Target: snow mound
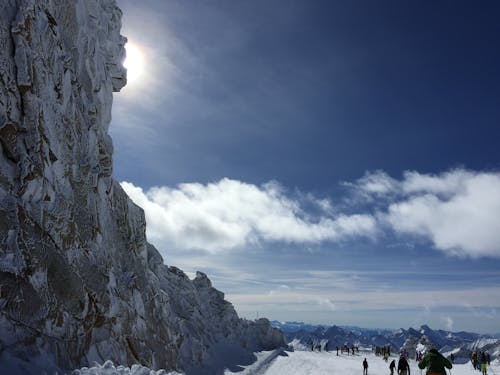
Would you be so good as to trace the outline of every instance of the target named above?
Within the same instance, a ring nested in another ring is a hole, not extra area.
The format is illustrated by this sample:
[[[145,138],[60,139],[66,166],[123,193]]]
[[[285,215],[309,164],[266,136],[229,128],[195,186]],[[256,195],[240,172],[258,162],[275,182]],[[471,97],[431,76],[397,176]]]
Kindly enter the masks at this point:
[[[94,367],[89,368],[85,367],[78,370],[73,371],[72,375],[181,375],[181,373],[175,372],[166,372],[165,370],[161,370],[155,371],[143,366],[135,364],[131,367],[117,366],[116,368],[112,361],[107,360],[103,365],[96,364]]]
[[[307,346],[300,341],[299,339],[293,339],[289,344],[289,346],[293,348],[295,350],[300,350],[305,351],[310,349],[310,347],[309,345]]]

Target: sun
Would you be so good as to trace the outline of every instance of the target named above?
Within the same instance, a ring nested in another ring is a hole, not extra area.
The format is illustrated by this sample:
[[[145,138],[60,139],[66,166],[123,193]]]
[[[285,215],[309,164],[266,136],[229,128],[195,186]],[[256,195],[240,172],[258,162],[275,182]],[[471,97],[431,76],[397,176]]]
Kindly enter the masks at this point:
[[[132,83],[138,79],[143,74],[144,68],[144,57],[143,53],[139,47],[135,43],[128,42],[125,46],[126,53],[126,57],[123,64],[127,71],[127,82]]]

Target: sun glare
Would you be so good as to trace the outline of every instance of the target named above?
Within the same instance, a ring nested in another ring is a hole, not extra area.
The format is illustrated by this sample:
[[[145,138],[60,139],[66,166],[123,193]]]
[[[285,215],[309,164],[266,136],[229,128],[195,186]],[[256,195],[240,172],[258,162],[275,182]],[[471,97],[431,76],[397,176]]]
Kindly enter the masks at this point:
[[[144,59],[143,54],[140,48],[136,45],[132,43],[128,42],[125,46],[126,53],[126,57],[123,64],[127,71],[127,80],[130,84],[135,81],[142,75],[144,68]]]

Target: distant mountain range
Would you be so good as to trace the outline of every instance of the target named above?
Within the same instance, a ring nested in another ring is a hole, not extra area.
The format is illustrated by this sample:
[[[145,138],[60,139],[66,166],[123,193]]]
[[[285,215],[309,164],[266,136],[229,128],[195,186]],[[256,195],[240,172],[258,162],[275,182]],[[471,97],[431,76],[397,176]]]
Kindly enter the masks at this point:
[[[410,357],[414,357],[417,350],[425,350],[433,346],[446,355],[452,354],[462,363],[469,358],[470,352],[475,350],[482,351],[488,351],[493,358],[500,358],[500,335],[488,335],[461,331],[455,332],[440,330],[434,330],[425,324],[417,329],[413,328],[393,330],[387,329],[369,329],[352,326],[336,326],[312,325],[299,322],[285,322],[273,321],[272,325],[285,333],[288,342],[298,342],[307,347],[313,342],[325,344],[327,342],[330,349],[337,346],[352,345],[364,347],[385,346],[390,345],[393,351],[398,352],[404,348],[408,351]]]

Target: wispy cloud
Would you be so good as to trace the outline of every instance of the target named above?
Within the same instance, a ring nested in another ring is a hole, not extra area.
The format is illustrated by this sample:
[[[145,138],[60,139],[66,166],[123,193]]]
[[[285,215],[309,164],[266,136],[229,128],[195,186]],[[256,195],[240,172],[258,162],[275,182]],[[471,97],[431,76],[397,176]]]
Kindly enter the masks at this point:
[[[452,331],[453,330],[453,326],[454,322],[452,318],[448,315],[449,316],[443,316],[442,319],[444,322],[445,326],[448,331]]]
[[[331,299],[327,298],[318,298],[318,302],[320,306],[325,306],[329,309],[333,311],[337,310],[336,309],[336,306],[334,302]]]
[[[282,316],[295,311],[307,312],[311,316],[322,316],[324,321],[332,318],[331,312],[337,317],[348,317],[352,318],[352,314],[366,313],[375,314],[381,313],[390,317],[396,316],[395,311],[405,311],[409,314],[416,314],[411,325],[427,323],[431,320],[449,330],[453,330],[456,324],[451,314],[459,316],[480,317],[490,320],[498,316],[495,297],[498,296],[499,288],[472,288],[465,290],[421,290],[410,293],[403,291],[384,290],[377,293],[359,291],[355,289],[340,291],[330,290],[326,287],[322,289],[316,288],[312,289],[292,288],[270,294],[266,291],[249,293],[229,292],[227,297],[243,315],[251,316],[256,306],[264,307],[275,316]],[[472,307],[464,301],[472,301],[480,307]],[[411,320],[407,315],[403,320],[407,326]]]
[[[400,189],[400,182],[390,176],[385,172],[381,170],[370,172],[366,172],[364,176],[353,183],[354,182],[343,182],[342,184],[352,190],[356,194],[362,197],[362,198],[372,200],[374,195],[377,197],[397,193]]]
[[[166,246],[182,249],[205,250],[214,253],[225,250],[240,248],[248,244],[257,245],[263,241],[279,241],[291,243],[319,243],[323,241],[337,241],[360,236],[371,237],[375,235],[375,219],[369,214],[342,215],[331,216],[323,201],[313,202],[319,207],[324,207],[326,211],[311,219],[301,207],[301,202],[288,196],[280,185],[274,182],[259,186],[228,179],[223,180],[205,185],[195,183],[178,185],[176,188],[158,187],[145,191],[127,182],[123,182],[122,186],[135,203],[145,210],[149,240],[159,247]]]
[[[493,307],[476,307],[469,304],[467,304],[466,307],[474,317],[478,318],[491,320],[492,319],[497,319],[498,315],[497,308]]]

